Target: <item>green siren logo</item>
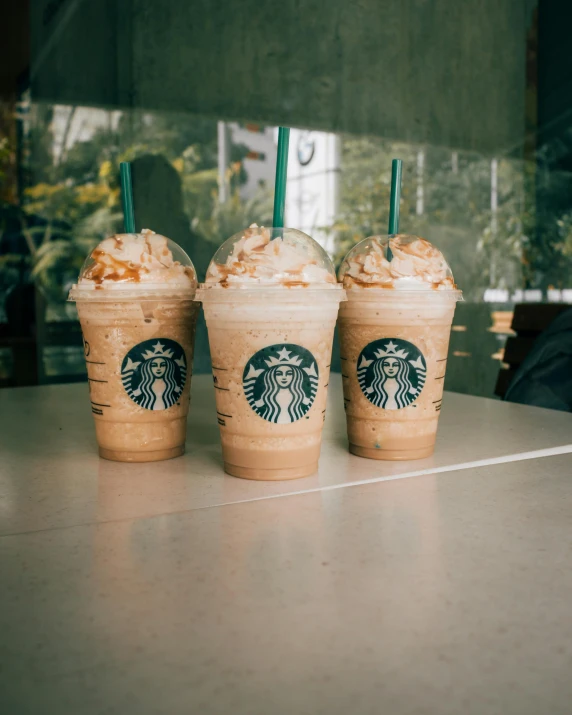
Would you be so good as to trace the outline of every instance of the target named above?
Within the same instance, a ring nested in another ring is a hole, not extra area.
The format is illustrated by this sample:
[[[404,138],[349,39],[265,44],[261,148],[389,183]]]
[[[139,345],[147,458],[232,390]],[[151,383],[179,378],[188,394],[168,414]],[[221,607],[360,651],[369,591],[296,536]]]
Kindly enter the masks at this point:
[[[129,397],[140,407],[150,410],[166,410],[178,401],[182,393],[186,381],[187,371],[186,357],[183,348],[176,342],[169,339],[162,338],[142,342],[132,348],[124,358],[121,371],[122,383]]]
[[[318,365],[312,354],[307,349],[295,344],[279,344],[266,347],[254,354],[245,366],[243,377],[243,386],[246,398],[250,406],[259,416],[268,421],[279,424],[285,424],[298,421],[309,411],[315,399],[318,385]]]
[[[367,399],[377,407],[394,410],[405,408],[415,401],[425,385],[427,370],[425,358],[418,348],[410,342],[398,338],[386,339],[370,342],[362,351],[358,359],[357,375],[360,388]]]

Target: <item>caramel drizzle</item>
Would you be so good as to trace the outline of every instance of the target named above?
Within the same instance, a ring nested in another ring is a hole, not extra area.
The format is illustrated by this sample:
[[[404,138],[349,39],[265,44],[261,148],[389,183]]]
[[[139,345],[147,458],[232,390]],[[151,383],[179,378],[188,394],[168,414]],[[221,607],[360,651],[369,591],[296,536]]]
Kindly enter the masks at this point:
[[[102,284],[104,280],[117,282],[124,281],[140,282],[141,278],[140,273],[141,270],[149,271],[145,266],[136,266],[129,262],[119,260],[101,250],[97,249],[92,252],[92,257],[96,262],[86,273],[86,278],[93,280],[97,284]],[[101,260],[106,256],[105,263]],[[112,269],[110,273],[106,273],[110,269]]]
[[[130,261],[123,261],[111,255],[100,249],[95,249],[92,254],[95,264],[86,271],[85,277],[93,281],[99,287],[104,281],[123,282],[133,282],[137,283],[141,281],[141,272],[150,273],[150,269],[146,266],[141,264],[135,264]],[[146,252],[142,253],[141,258],[142,263],[148,254],[150,261],[153,256],[152,248],[146,236],[145,237]],[[183,267],[183,271],[190,280],[196,279],[192,267]],[[168,266],[159,259],[156,260],[167,270],[181,266],[180,262],[174,261],[172,266]],[[123,247],[123,242],[121,238],[114,236],[115,246],[120,251]],[[162,256],[168,256],[170,252],[166,245],[162,251]]]
[[[236,270],[238,262],[228,266],[225,264],[216,264],[218,275],[221,279],[217,282],[224,288],[236,286],[235,282],[229,280],[229,276],[247,276],[256,279],[257,265],[242,264],[241,266],[244,270],[240,272]],[[288,287],[308,287],[312,285],[309,281],[303,280],[304,265],[296,269],[285,272],[285,278],[278,282],[279,284]],[[324,282],[336,283],[335,279],[328,274],[328,279]],[[305,265],[317,265],[315,260]]]

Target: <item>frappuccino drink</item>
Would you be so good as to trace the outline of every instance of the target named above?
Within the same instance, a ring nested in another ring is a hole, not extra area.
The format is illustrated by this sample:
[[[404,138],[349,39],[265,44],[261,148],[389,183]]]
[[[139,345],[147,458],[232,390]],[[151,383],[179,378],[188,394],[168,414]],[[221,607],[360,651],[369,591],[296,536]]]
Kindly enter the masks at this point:
[[[341,305],[339,319],[344,397],[350,451],[357,455],[374,459],[405,460],[427,457],[433,453],[442,401],[450,330],[456,304],[462,293],[456,288],[451,271],[441,252],[424,239],[401,234],[394,236],[377,236],[363,240],[348,253],[339,271],[339,278],[347,292],[347,301]]]
[[[107,459],[131,462],[155,461],[179,456],[184,452],[192,367],[196,319],[199,306],[194,300],[197,282],[195,271],[189,258],[179,246],[165,237],[144,229],[141,234],[120,234],[102,241],[86,260],[77,283],[70,292],[70,299],[76,303],[83,334],[91,403],[100,455]]]
[[[211,261],[205,282],[199,290],[198,297],[203,303],[209,336],[213,375],[225,471],[237,477],[271,480],[309,476],[317,470],[330,369],[333,334],[340,301],[344,299],[344,291],[336,281],[333,265],[321,247],[307,235],[292,229],[270,229],[253,226],[224,243]]]

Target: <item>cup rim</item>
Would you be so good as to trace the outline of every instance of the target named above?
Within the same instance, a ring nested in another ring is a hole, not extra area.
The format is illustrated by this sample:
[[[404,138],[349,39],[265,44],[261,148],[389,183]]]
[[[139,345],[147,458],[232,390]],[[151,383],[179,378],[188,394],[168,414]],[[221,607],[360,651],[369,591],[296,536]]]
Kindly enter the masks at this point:
[[[266,297],[269,303],[307,303],[309,299],[324,301],[333,301],[337,303],[346,301],[346,292],[341,284],[319,285],[310,284],[303,286],[288,287],[281,285],[264,285],[260,284],[236,287],[225,287],[218,284],[206,287],[200,283],[195,298],[204,304],[209,303],[258,302]]]
[[[446,289],[440,290],[431,288],[414,290],[398,289],[392,286],[385,287],[377,286],[369,287],[345,287],[348,300],[353,299],[358,300],[362,298],[368,301],[370,300],[389,297],[397,299],[404,296],[408,299],[416,297],[422,300],[433,300],[434,298],[445,299],[456,302],[464,302],[463,292],[459,289]]]
[[[189,288],[172,286],[168,287],[163,284],[148,284],[143,288],[135,289],[132,285],[119,288],[107,288],[99,289],[95,286],[82,286],[78,284],[74,284],[69,292],[67,302],[115,302],[150,301],[167,298],[172,300],[185,301],[195,301],[196,290],[194,286]]]
[[[212,293],[234,292],[249,293],[257,293],[268,290],[283,293],[287,291],[296,291],[296,292],[317,290],[321,292],[338,292],[341,290],[346,290],[341,283],[308,283],[301,285],[290,285],[274,282],[256,282],[251,282],[238,283],[227,285],[223,285],[220,283],[201,283],[198,285],[197,292]]]

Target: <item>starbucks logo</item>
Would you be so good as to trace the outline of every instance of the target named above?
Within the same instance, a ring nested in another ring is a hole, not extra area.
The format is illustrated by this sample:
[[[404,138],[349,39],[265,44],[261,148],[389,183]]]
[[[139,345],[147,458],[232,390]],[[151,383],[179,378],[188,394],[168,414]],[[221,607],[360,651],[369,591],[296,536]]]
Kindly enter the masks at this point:
[[[122,383],[128,395],[137,405],[150,410],[162,410],[167,409],[177,402],[181,395],[186,381],[187,368],[185,352],[179,344],[172,340],[163,338],[156,340],[149,340],[142,342],[135,346],[128,352],[123,361],[121,371]]]
[[[415,401],[423,389],[426,379],[427,368],[424,356],[416,346],[402,339],[393,338],[373,341],[362,350],[358,359],[357,377],[361,389],[366,398],[377,407],[394,410],[405,408]]]
[[[279,424],[285,424],[298,421],[308,412],[314,402],[318,385],[318,365],[312,354],[307,349],[295,344],[278,344],[264,348],[253,355],[246,364],[243,375],[243,386],[247,401],[256,414],[268,421]]]

